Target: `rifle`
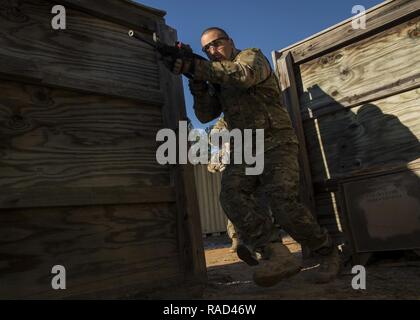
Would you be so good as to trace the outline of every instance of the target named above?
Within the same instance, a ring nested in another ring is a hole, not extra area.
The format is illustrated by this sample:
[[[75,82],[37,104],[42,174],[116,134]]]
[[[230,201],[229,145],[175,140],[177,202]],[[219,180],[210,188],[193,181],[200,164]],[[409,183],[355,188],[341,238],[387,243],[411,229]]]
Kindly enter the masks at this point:
[[[149,41],[148,39],[142,37],[133,30],[129,30],[128,34],[130,38],[131,37],[141,41],[147,44],[152,47],[162,55],[160,56],[171,59],[169,64],[173,65],[178,58],[189,58],[194,59],[206,60],[205,58],[192,52],[190,47],[180,42],[176,42],[173,46],[165,44],[166,43],[161,42],[156,33],[153,33],[153,41]],[[193,79],[194,77],[192,73],[183,74],[189,79]]]

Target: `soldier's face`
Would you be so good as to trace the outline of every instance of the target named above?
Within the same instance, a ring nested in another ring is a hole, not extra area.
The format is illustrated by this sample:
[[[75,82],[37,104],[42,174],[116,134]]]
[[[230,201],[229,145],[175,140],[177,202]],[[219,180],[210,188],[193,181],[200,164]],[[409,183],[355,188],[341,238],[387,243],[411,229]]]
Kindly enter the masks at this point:
[[[202,47],[210,60],[215,61],[230,60],[234,49],[233,43],[231,39],[227,39],[225,35],[216,30],[210,31],[203,35],[201,39],[201,43]]]

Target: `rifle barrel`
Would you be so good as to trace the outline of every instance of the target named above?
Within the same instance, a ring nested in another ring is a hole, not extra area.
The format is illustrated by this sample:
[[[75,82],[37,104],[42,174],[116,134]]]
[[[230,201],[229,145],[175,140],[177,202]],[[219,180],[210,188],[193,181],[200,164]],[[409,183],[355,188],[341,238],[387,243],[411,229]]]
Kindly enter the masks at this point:
[[[134,38],[147,44],[153,47],[154,48],[156,48],[156,43],[154,42],[152,42],[140,36],[133,30],[129,30],[128,32],[128,36]]]

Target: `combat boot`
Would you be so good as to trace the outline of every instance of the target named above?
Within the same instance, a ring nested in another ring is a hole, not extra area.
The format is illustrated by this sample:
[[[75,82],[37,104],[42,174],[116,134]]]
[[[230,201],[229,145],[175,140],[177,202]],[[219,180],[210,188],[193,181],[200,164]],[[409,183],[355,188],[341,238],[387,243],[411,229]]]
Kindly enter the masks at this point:
[[[235,253],[237,252],[238,244],[238,239],[235,237],[233,237],[232,240],[232,244],[229,250],[230,253]]]
[[[279,242],[275,242],[268,245],[265,250],[267,258],[263,260],[261,260],[253,275],[253,280],[258,286],[267,287],[274,286],[283,279],[290,277],[300,272],[302,267],[300,263],[292,254],[286,246]]]
[[[341,258],[340,257],[338,247],[334,246],[329,250],[321,250],[315,253],[320,257],[320,265],[318,269],[313,273],[309,279],[312,282],[316,284],[323,284],[328,283],[332,281],[336,278],[340,271],[342,266]]]
[[[247,246],[242,243],[238,244],[236,252],[238,257],[243,261],[250,266],[255,266],[259,264],[258,260],[257,259],[256,253],[248,248]]]

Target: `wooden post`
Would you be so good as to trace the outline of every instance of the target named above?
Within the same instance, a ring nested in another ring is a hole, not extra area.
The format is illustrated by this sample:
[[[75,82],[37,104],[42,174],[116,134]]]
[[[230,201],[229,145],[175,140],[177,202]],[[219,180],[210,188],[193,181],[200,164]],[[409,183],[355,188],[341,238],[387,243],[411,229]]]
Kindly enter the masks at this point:
[[[291,117],[299,143],[299,160],[301,168],[303,171],[303,193],[306,199],[305,199],[308,206],[313,215],[316,217],[314,193],[312,181],[312,177],[308,158],[305,138],[301,115],[300,104],[294,69],[294,65],[292,56],[290,52],[286,52],[282,56],[275,52],[274,57],[276,68],[278,74],[283,95],[284,103]]]
[[[176,191],[178,214],[178,245],[181,258],[181,264],[185,271],[186,281],[195,284],[204,283],[207,279],[200,219],[198,201],[196,190],[193,167],[191,164],[181,165],[177,164],[173,170],[173,181]],[[163,114],[168,116],[164,120],[166,127],[177,130],[179,121],[187,120],[182,83],[180,77],[176,77],[172,75],[167,71],[162,69],[162,89],[168,91],[167,95],[168,99],[165,104]],[[160,25],[159,36],[164,42],[175,43],[177,38],[175,30],[169,28],[165,25]]]

